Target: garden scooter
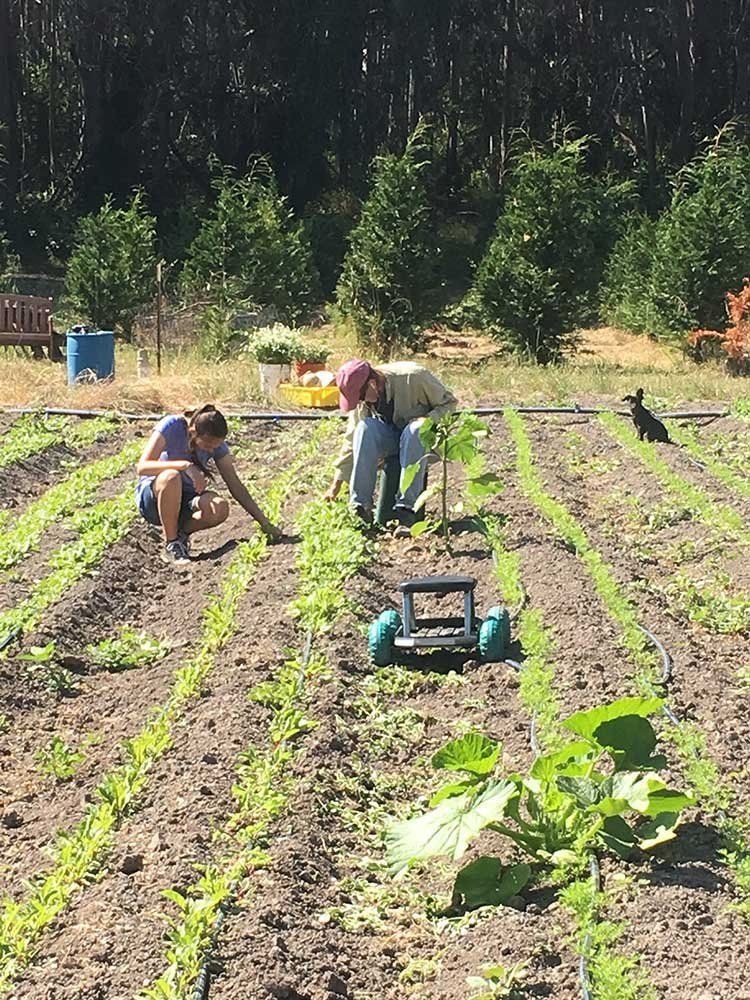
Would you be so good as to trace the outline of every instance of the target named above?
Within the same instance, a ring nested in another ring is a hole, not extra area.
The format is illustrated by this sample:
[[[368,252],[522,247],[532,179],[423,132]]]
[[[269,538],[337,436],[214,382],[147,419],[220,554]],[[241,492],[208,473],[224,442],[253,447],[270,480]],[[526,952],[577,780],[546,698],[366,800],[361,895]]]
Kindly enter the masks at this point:
[[[368,641],[370,657],[376,666],[386,666],[397,662],[401,650],[437,649],[478,649],[478,658],[483,662],[502,662],[511,641],[509,611],[501,606],[491,608],[484,620],[477,619],[475,611],[474,591],[477,581],[474,577],[452,576],[434,576],[403,581],[398,588],[402,595],[403,614],[387,609],[369,626]],[[428,593],[443,595],[454,593],[463,594],[463,617],[417,618],[414,609],[414,595]]]

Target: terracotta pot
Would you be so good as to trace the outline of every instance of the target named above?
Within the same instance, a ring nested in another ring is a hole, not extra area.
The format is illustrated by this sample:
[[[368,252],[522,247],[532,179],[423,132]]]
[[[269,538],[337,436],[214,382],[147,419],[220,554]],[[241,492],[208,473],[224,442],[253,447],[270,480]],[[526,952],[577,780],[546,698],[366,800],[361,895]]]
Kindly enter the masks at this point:
[[[322,362],[317,362],[295,361],[293,365],[295,375],[300,378],[305,374],[309,372],[318,372],[326,370],[326,364]]]

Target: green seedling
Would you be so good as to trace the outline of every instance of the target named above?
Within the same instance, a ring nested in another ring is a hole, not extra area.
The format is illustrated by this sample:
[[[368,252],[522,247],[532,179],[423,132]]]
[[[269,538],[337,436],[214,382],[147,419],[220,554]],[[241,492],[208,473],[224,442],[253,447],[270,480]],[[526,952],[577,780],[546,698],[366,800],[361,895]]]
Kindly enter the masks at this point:
[[[10,728],[10,720],[7,715],[0,713],[0,736],[8,732]]]
[[[514,1000],[519,994],[519,989],[525,980],[528,961],[515,963],[511,968],[500,964],[488,965],[481,969],[481,975],[467,977],[467,984],[476,992],[472,993],[471,1000]]]
[[[399,874],[414,861],[441,855],[459,859],[484,827],[507,836],[534,861],[552,865],[577,862],[585,850],[596,845],[628,858],[634,849],[648,850],[674,837],[681,810],[695,802],[689,795],[669,789],[656,772],[666,767],[666,758],[654,752],[657,737],[647,717],[662,707],[659,699],[628,698],[568,717],[561,726],[575,737],[559,750],[536,758],[528,775],[512,774],[505,778],[494,776],[501,752],[500,744],[475,732],[445,745],[433,758],[433,767],[457,774],[430,798],[430,811],[393,827],[387,835],[387,853],[392,874]],[[500,882],[506,873],[497,871],[494,882]]]
[[[158,661],[168,654],[171,648],[170,644],[150,636],[145,632],[126,627],[122,629],[119,638],[106,640],[96,645],[91,645],[86,648],[87,655],[93,664],[108,671],[117,672],[146,666]]]
[[[60,738],[56,736],[51,741],[46,749],[38,751],[35,757],[39,771],[44,775],[52,776],[59,782],[68,781],[74,776],[78,768],[85,759],[85,754],[72,748]]]
[[[58,662],[56,644],[54,640],[42,647],[32,646],[28,652],[20,655],[19,659],[33,664],[32,671],[40,676],[48,690],[54,693],[62,695],[75,692],[78,684],[78,678]]]
[[[474,513],[478,513],[482,501],[502,491],[501,482],[495,474],[485,470],[485,462],[480,443],[489,433],[489,426],[479,418],[467,413],[448,413],[436,421],[426,417],[419,431],[420,439],[427,454],[421,461],[406,468],[403,473],[401,487],[404,491],[412,484],[419,471],[436,455],[440,464],[440,476],[419,495],[414,507],[417,512],[434,496],[439,496],[441,504],[441,520],[433,523],[424,520],[413,527],[412,534],[416,536],[426,532],[440,530],[446,542],[449,542],[448,467],[450,462],[458,462],[463,466],[466,482],[465,489],[469,506]],[[464,509],[461,505],[454,509],[458,512]]]
[[[36,501],[31,504],[0,536],[0,569],[7,569],[22,561],[29,553],[38,549],[40,540],[47,528],[61,517],[82,509],[92,503],[102,482],[120,474],[135,462],[141,448],[141,442],[129,442],[118,454],[101,459],[85,467],[74,471],[64,479],[49,489]]]

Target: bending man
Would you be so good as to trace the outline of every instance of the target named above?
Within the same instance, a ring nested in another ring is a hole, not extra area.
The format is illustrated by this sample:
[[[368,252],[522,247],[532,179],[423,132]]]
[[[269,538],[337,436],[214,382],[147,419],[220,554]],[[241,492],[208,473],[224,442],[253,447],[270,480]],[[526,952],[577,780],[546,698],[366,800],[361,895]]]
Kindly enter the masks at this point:
[[[366,524],[372,521],[373,496],[378,468],[388,457],[398,455],[402,471],[424,457],[425,451],[419,436],[419,428],[427,416],[435,420],[456,408],[457,399],[433,374],[414,362],[396,362],[373,367],[367,361],[354,359],[343,364],[336,376],[341,410],[350,414],[344,443],[336,465],[334,480],[326,495],[326,499],[335,499],[344,481],[349,481],[351,505]],[[409,529],[418,519],[413,506],[425,486],[425,462],[408,489],[398,491],[395,512],[400,525]]]

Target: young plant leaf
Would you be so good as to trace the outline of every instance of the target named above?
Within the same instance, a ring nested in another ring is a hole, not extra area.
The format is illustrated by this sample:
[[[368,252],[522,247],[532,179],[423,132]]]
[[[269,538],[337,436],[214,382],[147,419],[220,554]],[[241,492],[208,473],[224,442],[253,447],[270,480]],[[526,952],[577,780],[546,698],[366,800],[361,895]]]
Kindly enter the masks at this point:
[[[679,823],[679,813],[664,812],[657,815],[653,820],[638,827],[637,832],[639,846],[642,850],[647,851],[676,837],[676,828]]]
[[[595,735],[597,730],[602,724],[623,716],[634,715],[645,717],[655,713],[662,707],[663,701],[657,698],[624,697],[614,702],[585,711],[576,712],[563,721],[562,725],[569,730],[596,744],[600,745]]]
[[[501,751],[501,745],[482,734],[471,732],[450,742],[435,753],[432,759],[432,763],[435,768],[463,772],[483,776],[489,774],[494,768],[499,758]]]
[[[600,724],[595,731],[594,736],[599,745],[606,748],[610,753],[617,771],[645,770],[660,770],[666,766],[666,758],[662,755],[653,755],[657,739],[651,723],[640,715],[630,714]]]
[[[504,905],[527,884],[531,876],[531,867],[524,863],[505,868],[498,858],[483,856],[461,869],[454,882],[453,896],[454,906],[462,903],[465,909],[472,910],[485,905]]]
[[[456,860],[464,854],[471,841],[482,829],[503,817],[508,802],[518,794],[516,784],[508,781],[490,781],[477,793],[469,793],[447,799],[436,808],[426,813],[395,825],[386,833],[386,851],[391,874],[396,875],[405,870],[411,862],[441,855],[447,855]]]

